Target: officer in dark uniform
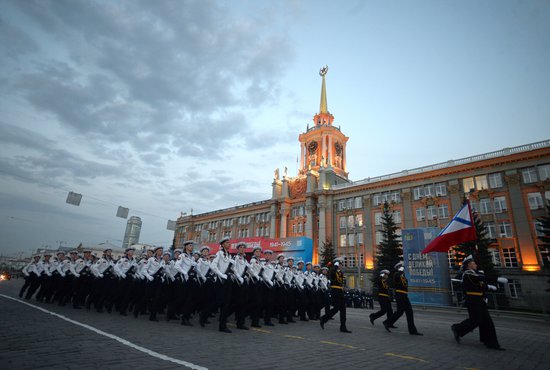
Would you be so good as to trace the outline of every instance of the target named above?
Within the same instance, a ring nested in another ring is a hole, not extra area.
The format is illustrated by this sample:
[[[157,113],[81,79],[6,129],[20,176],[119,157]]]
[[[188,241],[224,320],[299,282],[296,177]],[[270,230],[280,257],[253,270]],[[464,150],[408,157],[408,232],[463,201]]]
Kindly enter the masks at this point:
[[[412,306],[408,297],[408,281],[405,276],[404,271],[403,262],[398,262],[395,266],[396,271],[393,278],[397,307],[397,311],[393,313],[390,318],[383,322],[385,329],[389,332],[394,323],[405,313],[407,318],[408,330],[410,335],[424,335],[418,332],[415,326]]]
[[[378,291],[378,299],[380,306],[380,310],[375,313],[371,313],[369,316],[371,324],[374,325],[374,321],[378,318],[386,314],[386,319],[389,320],[393,313],[390,297],[389,286],[387,281],[390,273],[388,270],[385,269],[380,272],[380,275],[377,279],[375,283]]]
[[[334,316],[340,310],[340,331],[346,333],[351,333],[346,326],[346,310],[344,293],[345,279],[343,273],[340,268],[341,258],[334,259],[333,268],[330,270],[331,292],[332,306],[335,306],[330,311],[321,317],[320,322],[321,328],[324,329],[324,324]]]
[[[460,344],[460,338],[479,327],[480,339],[489,349],[503,350],[498,341],[494,324],[489,313],[485,299],[485,292],[489,289],[496,290],[496,286],[487,284],[487,280],[485,276],[477,271],[477,264],[471,255],[464,259],[462,267],[464,272],[462,276],[462,285],[464,293],[466,306],[468,309],[469,318],[457,324],[452,325],[451,327],[455,340]],[[499,278],[499,282],[507,282],[506,278]]]

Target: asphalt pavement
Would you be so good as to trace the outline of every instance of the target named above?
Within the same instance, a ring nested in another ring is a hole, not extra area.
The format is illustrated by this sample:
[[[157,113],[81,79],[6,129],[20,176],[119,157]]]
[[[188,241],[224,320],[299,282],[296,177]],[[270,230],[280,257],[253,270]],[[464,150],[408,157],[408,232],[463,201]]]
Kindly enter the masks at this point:
[[[321,329],[318,320],[243,331],[231,326],[232,334],[218,332],[215,320],[205,328],[199,327],[197,319],[193,319],[194,327],[182,327],[178,321],[165,322],[161,314],[159,322],[149,322],[147,316],[133,317],[64,307],[21,299],[16,295],[24,280],[13,280],[0,282],[0,369],[173,369],[177,368],[214,369],[278,369],[301,368],[348,369],[550,369],[550,323],[543,317],[528,317],[520,315],[493,316],[500,343],[507,351],[489,350],[480,343],[478,330],[463,338],[459,345],[454,340],[449,326],[466,318],[466,314],[455,310],[415,309],[415,321],[418,329],[425,336],[412,336],[408,334],[404,315],[396,324],[398,328],[389,333],[384,330],[380,319],[372,327],[367,316],[374,310],[364,309],[348,309],[347,327],[354,332],[349,334],[339,332],[338,315]]]

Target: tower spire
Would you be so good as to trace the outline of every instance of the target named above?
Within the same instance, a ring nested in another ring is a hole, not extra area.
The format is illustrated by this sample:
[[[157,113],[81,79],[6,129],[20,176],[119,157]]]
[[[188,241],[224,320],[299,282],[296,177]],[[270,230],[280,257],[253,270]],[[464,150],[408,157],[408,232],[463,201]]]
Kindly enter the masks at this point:
[[[319,73],[322,78],[321,101],[320,99],[320,109],[319,113],[321,114],[324,113],[328,113],[327,105],[326,90],[325,80],[325,76],[328,71],[328,67],[326,64],[324,67],[320,69]]]

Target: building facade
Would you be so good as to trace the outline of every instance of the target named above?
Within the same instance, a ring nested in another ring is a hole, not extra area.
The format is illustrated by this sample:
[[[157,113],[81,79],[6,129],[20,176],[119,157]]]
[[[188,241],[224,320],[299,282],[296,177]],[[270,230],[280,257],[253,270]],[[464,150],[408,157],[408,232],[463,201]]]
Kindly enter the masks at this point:
[[[124,249],[129,247],[139,242],[140,235],[142,223],[141,218],[136,216],[133,216],[128,219],[126,228],[123,240],[122,248]]]
[[[296,177],[287,176],[286,168],[282,175],[275,169],[271,199],[201,214],[184,216],[178,218],[175,234],[176,245],[181,245],[185,239],[193,239],[199,242],[212,242],[226,236],[235,239],[251,237],[281,238],[305,235],[314,241],[313,262],[317,262],[324,243],[331,241],[337,254],[345,258],[349,287],[371,290],[370,280],[377,248],[382,236],[381,217],[384,200],[391,204],[395,221],[401,229],[423,227],[444,227],[458,210],[465,196],[485,223],[494,242],[491,249],[494,263],[510,280],[508,292],[512,298],[526,292],[541,290],[545,279],[541,270],[543,266],[550,265],[550,251],[538,245],[537,218],[545,214],[545,203],[550,197],[550,139],[535,143],[413,169],[358,181],[349,181],[346,163],[346,148],[348,139],[334,123],[334,117],[327,109],[325,78],[326,69],[322,69],[321,107],[312,122],[298,138],[300,147],[300,168]]]

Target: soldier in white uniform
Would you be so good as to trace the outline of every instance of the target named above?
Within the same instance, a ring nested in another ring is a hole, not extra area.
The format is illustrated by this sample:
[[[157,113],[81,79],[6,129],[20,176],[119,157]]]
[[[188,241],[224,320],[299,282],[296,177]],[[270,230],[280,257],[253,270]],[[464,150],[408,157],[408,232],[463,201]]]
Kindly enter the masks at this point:
[[[216,286],[216,295],[215,306],[208,310],[200,317],[201,326],[203,326],[210,313],[216,305],[218,307],[220,307],[219,326],[219,331],[227,333],[232,333],[227,327],[227,317],[229,316],[231,307],[231,297],[232,287],[230,275],[233,275],[232,266],[234,261],[228,251],[229,245],[229,238],[226,237],[220,240],[220,248],[211,264],[211,268],[218,278]]]
[[[188,326],[193,326],[190,322],[191,315],[197,304],[198,298],[198,288],[197,277],[195,269],[196,263],[193,254],[195,244],[193,240],[184,241],[184,252],[180,255],[177,263],[178,267],[177,268],[180,273],[183,274],[185,281],[183,287],[183,296],[181,321],[181,325]]]
[[[30,288],[33,284],[38,279],[40,275],[38,271],[37,266],[39,264],[41,256],[38,254],[33,255],[33,260],[22,269],[22,272],[25,277],[25,282],[21,289],[19,293],[19,297],[23,297],[23,294],[30,292]],[[28,300],[33,294],[28,294],[24,298]]]
[[[261,275],[262,269],[260,258],[263,249],[259,246],[253,247],[253,254],[250,260],[247,272],[249,277],[248,292],[249,312],[251,319],[251,326],[253,327],[260,328],[259,320],[261,313],[261,303],[263,284]]]
[[[145,299],[141,302],[150,305],[150,312],[149,321],[158,321],[157,314],[160,308],[159,306],[160,300],[162,271],[161,264],[163,249],[161,246],[153,248],[154,255],[147,260],[147,268],[141,271],[147,280],[146,285]]]
[[[143,271],[147,269],[148,261],[152,257],[154,253],[153,249],[149,249],[145,254],[142,254],[141,258],[137,263],[136,268],[136,272],[134,275],[134,279],[132,292],[131,296],[132,296],[129,307],[133,307],[133,315],[137,318],[139,314],[146,314],[146,308],[147,302],[146,291],[147,279],[143,272]]]
[[[215,286],[217,278],[216,274],[212,270],[209,256],[210,252],[210,248],[208,246],[204,246],[200,249],[201,257],[197,262],[197,274],[201,282],[200,295],[198,307],[199,317],[206,317],[206,321],[200,321],[201,327],[205,324],[209,323],[208,318],[209,312],[205,312],[210,308],[212,302],[215,300]]]
[[[264,253],[265,262],[263,264],[262,269],[260,275],[264,284],[262,288],[263,289],[262,300],[262,308],[265,326],[275,326],[272,322],[272,318],[274,314],[275,303],[276,295],[274,280],[275,271],[274,267],[271,262],[271,259],[274,253],[270,250],[265,250]]]
[[[236,246],[238,252],[234,259],[234,267],[233,265],[234,277],[232,299],[234,303],[236,324],[238,329],[245,330],[249,329],[245,324],[245,320],[247,312],[248,296],[248,276],[245,275],[249,265],[246,259],[245,253],[246,243],[240,243]]]
[[[118,312],[123,316],[127,316],[127,311],[131,298],[131,294],[135,271],[136,271],[137,263],[133,255],[135,251],[134,247],[125,248],[125,255],[118,260],[113,269],[115,274],[119,277],[119,282],[117,286],[117,295],[118,299],[116,303]]]
[[[52,272],[54,267],[50,259],[52,255],[50,252],[45,252],[43,258],[42,263],[41,261],[43,271],[40,277],[40,288],[36,296],[36,301],[41,302],[48,298],[47,295],[49,293],[52,282]]]

